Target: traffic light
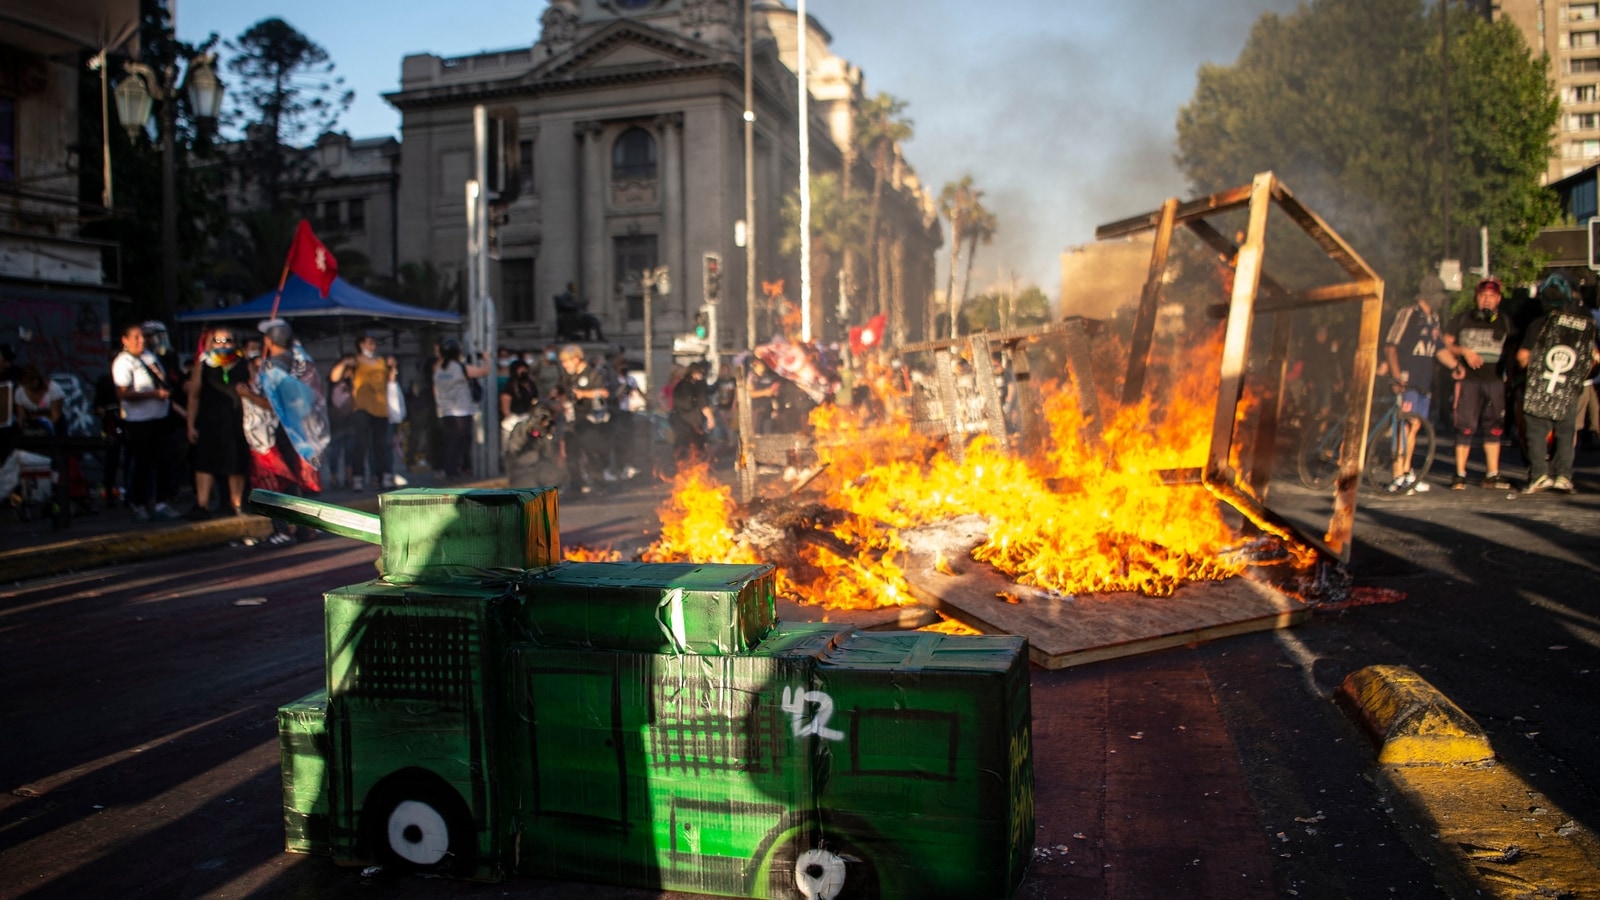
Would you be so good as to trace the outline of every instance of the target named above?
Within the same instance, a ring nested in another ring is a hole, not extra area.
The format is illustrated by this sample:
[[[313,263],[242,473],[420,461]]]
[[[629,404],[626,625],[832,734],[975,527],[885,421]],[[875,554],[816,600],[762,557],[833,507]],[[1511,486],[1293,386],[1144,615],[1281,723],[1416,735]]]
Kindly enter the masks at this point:
[[[707,314],[704,310],[696,311],[695,317],[694,334],[697,339],[704,340],[708,338],[709,332],[709,318]]]
[[[705,302],[716,305],[720,299],[720,255],[714,252],[706,252],[703,258],[703,273],[705,296]]]

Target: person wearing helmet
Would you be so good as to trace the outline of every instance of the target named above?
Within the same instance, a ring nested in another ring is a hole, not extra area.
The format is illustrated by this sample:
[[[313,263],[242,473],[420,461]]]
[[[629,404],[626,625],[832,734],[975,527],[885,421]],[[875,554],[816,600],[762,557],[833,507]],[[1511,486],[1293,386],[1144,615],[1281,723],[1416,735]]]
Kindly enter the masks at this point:
[[[1522,409],[1529,461],[1529,481],[1523,492],[1531,494],[1552,490],[1573,494],[1574,433],[1584,379],[1591,367],[1600,360],[1600,349],[1596,345],[1596,324],[1593,318],[1574,305],[1571,287],[1564,277],[1556,273],[1541,283],[1537,297],[1546,313],[1531,323],[1517,352],[1517,361],[1527,369],[1522,395]]]
[[[1486,470],[1482,485],[1489,489],[1507,490],[1512,486],[1500,474],[1500,458],[1506,408],[1503,356],[1510,333],[1509,319],[1500,313],[1502,289],[1499,280],[1488,278],[1479,282],[1474,292],[1474,308],[1456,315],[1445,328],[1443,335],[1444,348],[1439,351],[1438,358],[1451,372],[1454,380],[1455,472],[1450,486],[1456,491],[1467,487],[1467,467],[1474,435],[1481,433]]]

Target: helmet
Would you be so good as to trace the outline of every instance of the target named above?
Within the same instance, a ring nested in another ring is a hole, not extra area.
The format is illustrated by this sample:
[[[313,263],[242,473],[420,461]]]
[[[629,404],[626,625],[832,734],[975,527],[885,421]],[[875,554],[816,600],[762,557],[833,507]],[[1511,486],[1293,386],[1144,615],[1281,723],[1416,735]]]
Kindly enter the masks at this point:
[[[1504,295],[1503,285],[1497,278],[1489,277],[1478,282],[1474,290],[1474,294],[1488,289],[1503,297]]]

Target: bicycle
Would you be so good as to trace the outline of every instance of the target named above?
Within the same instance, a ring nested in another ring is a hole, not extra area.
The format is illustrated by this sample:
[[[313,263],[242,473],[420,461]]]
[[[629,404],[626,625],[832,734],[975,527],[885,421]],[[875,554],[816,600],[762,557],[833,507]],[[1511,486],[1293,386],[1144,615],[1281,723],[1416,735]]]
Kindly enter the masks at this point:
[[[1420,478],[1430,470],[1436,451],[1436,436],[1432,424],[1424,417],[1401,409],[1401,394],[1394,394],[1394,400],[1370,428],[1363,471],[1368,485],[1380,490],[1393,481],[1393,463],[1401,445],[1401,437],[1413,422],[1419,423],[1409,471],[1417,472]],[[1343,442],[1344,418],[1334,416],[1325,416],[1312,424],[1306,432],[1297,455],[1297,468],[1301,484],[1312,489],[1326,488],[1336,476]]]

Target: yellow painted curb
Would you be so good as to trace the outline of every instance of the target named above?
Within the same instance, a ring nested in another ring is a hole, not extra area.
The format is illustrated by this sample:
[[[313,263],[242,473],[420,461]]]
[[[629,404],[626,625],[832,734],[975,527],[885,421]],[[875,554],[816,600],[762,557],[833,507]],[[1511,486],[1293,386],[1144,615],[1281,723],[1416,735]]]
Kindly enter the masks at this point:
[[[1403,666],[1370,666],[1351,673],[1340,686],[1336,695],[1377,746],[1380,765],[1443,765],[1485,762],[1493,759],[1494,753],[1484,732],[1474,720],[1413,670]]]

